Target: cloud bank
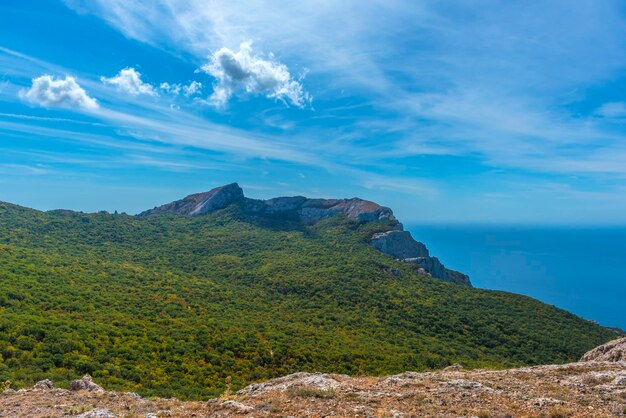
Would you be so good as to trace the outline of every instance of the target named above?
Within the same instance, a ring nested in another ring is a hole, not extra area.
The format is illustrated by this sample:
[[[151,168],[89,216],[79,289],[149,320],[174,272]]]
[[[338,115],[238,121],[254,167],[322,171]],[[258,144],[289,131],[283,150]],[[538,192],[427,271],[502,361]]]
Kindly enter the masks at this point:
[[[97,101],[88,95],[84,89],[77,83],[74,77],[66,76],[65,79],[56,79],[49,75],[43,75],[33,79],[31,87],[27,90],[20,91],[19,95],[21,99],[32,104],[44,107],[55,107],[76,108],[86,110],[94,110],[99,108]]]
[[[134,68],[130,67],[121,70],[116,76],[110,78],[102,77],[100,79],[103,83],[115,86],[119,90],[132,95],[137,95],[144,94],[152,96],[158,95],[155,89],[151,84],[143,82],[141,79],[141,73],[137,71]]]
[[[311,101],[311,97],[304,89],[301,83],[293,79],[286,65],[276,62],[271,54],[267,60],[253,54],[251,43],[245,42],[240,45],[240,49],[236,52],[224,47],[213,54],[208,63],[201,67],[202,70],[216,79],[213,92],[208,101],[216,107],[220,108],[225,106],[231,97],[236,94],[244,94],[261,95],[279,100],[286,104],[290,104],[303,109]]]

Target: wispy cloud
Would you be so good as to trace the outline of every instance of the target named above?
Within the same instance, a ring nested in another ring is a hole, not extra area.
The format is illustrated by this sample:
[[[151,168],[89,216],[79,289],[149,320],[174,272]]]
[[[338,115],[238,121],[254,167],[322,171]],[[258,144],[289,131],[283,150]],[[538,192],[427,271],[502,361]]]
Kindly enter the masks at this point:
[[[601,105],[595,112],[595,114],[602,117],[611,118],[626,118],[626,102],[609,102]]]
[[[0,164],[0,174],[13,175],[44,175],[52,173],[50,169],[37,166],[32,166],[20,164]]]
[[[566,105],[584,96],[584,90],[606,80],[626,65],[626,26],[615,2],[610,1],[581,4],[574,8],[567,1],[511,3],[481,2],[480,6],[444,1],[413,2],[394,0],[384,4],[355,2],[293,3],[277,8],[262,0],[247,1],[245,10],[236,2],[214,1],[209,8],[204,0],[147,2],[142,0],[116,0],[87,2],[74,0],[68,4],[100,16],[127,36],[158,46],[179,49],[202,59],[208,50],[218,51],[225,46],[223,57],[233,65],[233,74],[213,96],[214,103],[224,103],[232,93],[228,83],[243,73],[236,57],[238,44],[250,39],[263,50],[275,51],[285,63],[297,63],[310,69],[317,104],[317,120],[339,116],[324,109],[324,104],[344,95],[364,97],[370,110],[344,119],[340,129],[329,133],[335,141],[341,134],[347,143],[357,141],[376,151],[375,157],[396,158],[401,155],[468,155],[481,157],[484,164],[533,170],[540,161],[543,170],[550,171],[553,161],[563,158],[582,159],[591,152],[599,157],[618,144],[618,140],[610,128],[595,120],[593,116],[571,111]],[[378,138],[358,119],[404,128],[384,137],[385,141],[376,149]],[[351,15],[349,22],[331,17]],[[556,172],[566,171],[567,166],[559,163]],[[319,135],[328,134],[320,127]]]

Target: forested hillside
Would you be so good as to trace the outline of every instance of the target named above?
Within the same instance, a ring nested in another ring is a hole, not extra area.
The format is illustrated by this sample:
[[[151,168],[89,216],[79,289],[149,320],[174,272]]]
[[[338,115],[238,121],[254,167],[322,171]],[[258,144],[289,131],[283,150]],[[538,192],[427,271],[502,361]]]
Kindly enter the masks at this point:
[[[106,213],[88,214],[65,211],[42,212],[0,203],[0,380],[10,380],[16,388],[46,378],[63,384],[87,372],[110,389],[121,389],[142,394],[198,399],[222,393],[231,381],[233,390],[251,382],[298,371],[316,371],[355,374],[390,374],[403,371],[439,368],[458,362],[468,367],[493,367],[573,361],[589,349],[615,337],[618,333],[593,324],[567,312],[520,295],[469,288],[418,275],[415,269],[373,249],[367,242],[372,233],[389,229],[388,221],[360,223],[338,216],[310,225],[275,218],[249,215],[237,204],[196,217],[167,214],[143,217]]]

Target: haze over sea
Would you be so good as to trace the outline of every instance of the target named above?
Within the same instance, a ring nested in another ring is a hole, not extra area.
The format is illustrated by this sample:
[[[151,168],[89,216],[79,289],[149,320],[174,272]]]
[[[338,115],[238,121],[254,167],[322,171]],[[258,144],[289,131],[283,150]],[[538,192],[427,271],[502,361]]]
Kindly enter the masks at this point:
[[[456,225],[407,225],[406,229],[410,231],[417,240],[425,243],[433,255],[438,257],[448,267],[469,274],[474,286],[479,288],[503,290],[527,295],[570,311],[584,318],[596,321],[606,326],[626,328],[626,227],[575,227]]]

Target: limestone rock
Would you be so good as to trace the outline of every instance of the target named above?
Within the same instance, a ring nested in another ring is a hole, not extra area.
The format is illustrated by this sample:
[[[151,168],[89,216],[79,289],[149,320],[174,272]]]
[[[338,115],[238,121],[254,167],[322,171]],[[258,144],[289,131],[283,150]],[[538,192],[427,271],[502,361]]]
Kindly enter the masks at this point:
[[[455,364],[448,366],[443,369],[445,371],[459,371],[464,370],[464,367],[459,363],[455,363]]]
[[[591,361],[607,361],[611,362],[626,361],[626,337],[611,341],[592,350],[584,354],[580,360],[584,362]]]
[[[257,384],[250,385],[239,391],[238,395],[251,395],[271,391],[284,391],[292,387],[303,387],[320,390],[325,390],[334,389],[340,386],[340,381],[332,375],[317,373],[311,373],[299,372]],[[349,378],[346,376],[340,376],[344,378]]]
[[[188,196],[183,199],[172,202],[141,213],[141,215],[151,215],[167,213],[176,213],[188,216],[198,216],[216,210],[224,208],[230,204],[242,201],[244,198],[243,191],[236,182],[231,184],[215,188],[207,192],[194,194]]]
[[[93,382],[92,377],[86,374],[83,378],[72,381],[70,388],[71,391],[78,391],[82,390],[91,391],[103,392],[104,390],[102,387]]]
[[[95,408],[95,409],[85,412],[79,415],[77,415],[77,417],[82,418],[116,418],[117,416],[107,409],[103,408]]]
[[[438,258],[430,256],[428,250],[424,244],[415,240],[408,231],[396,230],[391,230],[384,232],[376,233],[372,235],[370,243],[374,248],[403,262],[417,266],[416,271],[420,274],[425,274],[449,282],[468,286],[472,286],[468,276],[456,271],[445,268]]]
[[[39,381],[33,386],[33,390],[41,390],[45,391],[54,389],[55,387],[52,381],[48,379],[43,380]]]
[[[392,231],[383,232],[374,234],[371,239],[371,245],[378,250],[395,258],[400,259],[407,259],[429,257],[429,253],[426,247],[423,243],[415,241],[411,236],[410,232],[406,231],[390,230]]]
[[[359,222],[370,222],[384,220],[397,222],[390,209],[379,205],[373,202],[357,198],[345,199],[311,199],[301,196],[293,197],[279,197],[263,201],[246,199],[246,207],[248,211],[259,214],[264,214],[272,216],[283,216],[291,213],[297,220],[305,224],[312,224],[338,215],[342,215],[351,220]]]
[[[402,225],[398,222],[390,208],[379,205],[373,202],[357,198],[343,199],[310,199],[302,196],[280,197],[264,200],[246,198],[242,190],[236,182],[201,193],[193,194],[181,199],[152,209],[139,214],[144,216],[174,213],[185,216],[198,216],[236,204],[247,214],[260,217],[265,216],[294,221],[309,225],[336,216],[344,216],[349,220],[361,223],[387,221],[391,230],[374,234],[371,239],[371,245],[380,251],[402,261],[415,265],[417,273],[424,274],[449,282],[470,286],[469,277],[461,273],[447,269],[436,257],[431,257],[425,245],[413,239],[409,231],[402,231]]]
[[[396,221],[391,209],[379,205],[373,202],[357,198],[345,199],[309,199],[303,196],[285,197],[280,197],[267,200],[260,200],[245,198],[242,190],[236,182],[209,191],[190,195],[182,199],[142,212],[141,216],[175,213],[187,216],[197,216],[226,207],[239,202],[247,212],[258,215],[277,215],[282,216],[291,214],[299,221],[306,224],[313,224],[322,220],[341,214],[354,221],[361,222],[370,222],[382,220]]]
[[[463,389],[472,389],[490,391],[494,391],[489,387],[485,386],[479,382],[462,379],[455,379],[457,380],[447,381],[447,386]]]
[[[243,403],[232,400],[227,400],[221,403],[222,406],[240,413],[248,413],[254,411],[254,407],[249,406],[244,404]]]

